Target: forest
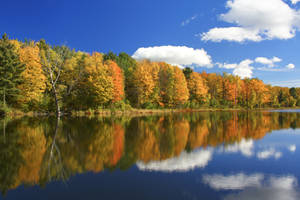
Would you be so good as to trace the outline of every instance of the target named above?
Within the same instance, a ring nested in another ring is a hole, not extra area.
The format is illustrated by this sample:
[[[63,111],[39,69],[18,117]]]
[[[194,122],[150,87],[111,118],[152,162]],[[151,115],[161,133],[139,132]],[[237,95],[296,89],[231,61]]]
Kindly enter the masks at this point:
[[[21,41],[10,39],[5,33],[0,40],[0,112],[4,113],[13,110],[18,110],[24,112],[56,113],[59,115],[73,111],[98,110],[105,109],[128,110],[133,108],[144,109],[162,109],[167,108],[176,109],[225,108],[243,108],[248,109],[265,108],[295,107],[300,106],[300,88],[294,88],[271,86],[256,78],[245,79],[226,73],[207,73],[203,71],[199,73],[190,68],[183,69],[163,62],[152,62],[148,60],[137,61],[125,53],[115,54],[111,52],[105,54],[96,52],[92,54],[80,51],[73,50],[64,45],[58,46],[49,45],[44,39],[37,42],[29,40]]]

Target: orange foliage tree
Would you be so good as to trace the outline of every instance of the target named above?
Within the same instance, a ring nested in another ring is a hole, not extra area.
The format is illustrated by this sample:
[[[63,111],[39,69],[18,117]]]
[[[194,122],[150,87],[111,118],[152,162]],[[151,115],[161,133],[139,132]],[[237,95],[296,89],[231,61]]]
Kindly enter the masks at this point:
[[[110,74],[111,78],[112,76],[113,86],[113,96],[112,103],[120,101],[124,99],[124,80],[123,73],[120,67],[113,61],[107,60],[105,63],[108,67]]]

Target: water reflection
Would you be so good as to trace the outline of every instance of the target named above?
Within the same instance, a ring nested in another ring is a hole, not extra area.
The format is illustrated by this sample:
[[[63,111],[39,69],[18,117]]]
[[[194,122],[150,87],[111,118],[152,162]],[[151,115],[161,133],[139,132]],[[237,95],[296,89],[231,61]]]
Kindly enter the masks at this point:
[[[224,190],[241,191],[236,193],[225,196],[224,200],[254,200],[252,199],[261,200],[272,200],[276,199],[293,200],[299,199],[300,195],[299,191],[297,189],[298,184],[296,177],[292,176],[275,176],[273,175],[267,176],[263,174],[256,174],[248,175],[242,173],[238,174],[225,176],[223,175],[203,175],[203,182],[208,185],[212,188],[216,190]]]
[[[212,150],[196,150],[190,153],[184,152],[182,152],[180,156],[161,161],[152,161],[145,164],[144,162],[137,162],[137,165],[140,170],[157,171],[161,171],[170,172],[175,171],[179,172],[183,172],[191,170],[195,168],[204,168],[212,158]]]
[[[278,151],[277,152],[274,148],[271,148],[267,149],[263,151],[257,153],[257,156],[258,158],[264,160],[262,159],[266,159],[273,158],[278,159],[282,156],[282,152]]]
[[[233,153],[241,152],[241,154],[247,157],[251,157],[253,155],[254,141],[251,139],[247,139],[249,140],[242,139],[242,140],[231,145],[228,145],[226,146],[224,151],[226,152]]]
[[[66,181],[73,175],[88,172],[97,173],[106,170],[113,171],[117,169],[126,170],[136,165],[140,170],[147,171],[176,172],[184,172],[194,169],[207,167],[213,159],[214,154],[228,154],[239,153],[247,158],[254,157],[261,160],[278,159],[283,158],[283,150],[276,145],[255,147],[254,143],[263,138],[273,130],[300,128],[300,113],[266,112],[205,112],[199,113],[127,118],[73,118],[60,120],[44,118],[45,119],[26,118],[10,121],[1,120],[0,127],[1,132],[0,137],[0,188],[3,195],[9,190],[14,189],[23,184],[28,186],[37,185],[44,186],[53,180]],[[300,194],[295,191],[296,178],[292,176],[282,177],[267,177],[262,174],[247,175],[241,174],[225,176],[221,175],[206,175],[202,178],[204,183],[217,190],[238,190],[245,189],[243,192],[225,197],[229,199],[253,199],[253,195],[259,196],[266,195],[264,199],[269,199],[275,194],[274,190],[284,193],[288,192],[292,195],[291,199]],[[291,153],[296,153],[297,145],[290,143],[283,148]]]

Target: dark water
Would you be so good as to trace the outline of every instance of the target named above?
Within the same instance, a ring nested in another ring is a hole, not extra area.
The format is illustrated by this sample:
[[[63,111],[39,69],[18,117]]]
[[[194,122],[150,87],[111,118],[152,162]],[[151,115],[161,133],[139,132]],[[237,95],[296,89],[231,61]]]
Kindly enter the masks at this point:
[[[300,138],[300,111],[279,112],[210,112],[127,118],[99,118],[95,119],[81,118],[63,119],[59,121],[47,118],[43,119],[25,118],[12,121],[4,120],[0,121],[0,189],[2,193],[0,199],[93,199],[206,199],[210,200],[217,199],[231,200],[235,199],[250,200],[289,200],[300,199],[300,188],[298,184],[300,177],[300,158],[299,154]]]

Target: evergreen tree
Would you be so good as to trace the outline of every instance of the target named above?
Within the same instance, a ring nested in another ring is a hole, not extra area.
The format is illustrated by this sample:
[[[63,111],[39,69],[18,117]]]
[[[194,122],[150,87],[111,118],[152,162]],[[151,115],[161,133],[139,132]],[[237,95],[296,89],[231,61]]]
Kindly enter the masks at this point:
[[[289,93],[294,99],[298,99],[298,97],[297,93],[296,88],[293,87],[289,89]]]
[[[8,37],[5,33],[0,40],[0,91],[1,95],[3,98],[3,105],[5,106],[7,100],[11,102],[13,100],[18,96],[19,90],[17,87],[22,81],[21,78],[21,74],[24,70],[25,69],[25,65],[21,63],[18,55],[14,45],[9,41]]]
[[[108,61],[106,60],[111,60],[117,62],[118,58],[118,56],[111,51],[107,52],[109,53],[103,55],[103,62]]]
[[[136,70],[137,64],[136,60],[135,60],[130,56],[127,54],[123,52],[121,52],[118,57],[117,61],[116,61],[119,67],[123,70],[124,76],[125,86],[125,90],[126,98],[128,99],[132,99],[132,97],[135,93],[135,91],[133,91],[135,87],[133,84],[133,72]]]
[[[183,71],[184,75],[187,80],[190,79],[190,75],[193,73],[193,69],[192,69],[188,67],[184,68]]]

